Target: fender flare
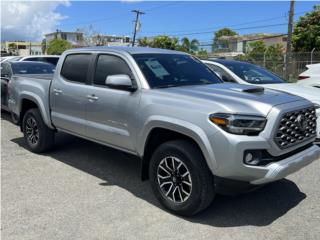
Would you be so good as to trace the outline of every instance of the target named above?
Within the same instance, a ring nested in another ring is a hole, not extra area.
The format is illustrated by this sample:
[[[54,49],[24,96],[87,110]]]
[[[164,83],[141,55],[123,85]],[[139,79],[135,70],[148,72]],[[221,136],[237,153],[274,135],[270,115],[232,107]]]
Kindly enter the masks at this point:
[[[138,135],[138,139],[141,139],[141,141],[136,141],[138,142],[137,149],[138,154],[143,158],[144,153],[148,138],[152,130],[156,128],[161,128],[171,130],[187,136],[194,140],[198,145],[203,154],[209,168],[213,172],[217,168],[217,164],[216,160],[211,144],[207,135],[201,128],[196,125],[189,122],[178,119],[168,117],[160,116],[153,116],[148,118],[144,125],[144,129]]]
[[[28,100],[33,102],[37,105],[43,120],[48,127],[52,129],[54,129],[53,124],[52,126],[51,120],[49,114],[49,109],[47,112],[43,102],[40,97],[35,94],[34,94],[31,92],[22,92],[19,97],[20,97],[19,104],[18,102],[19,116],[22,110],[22,104],[23,100]]]

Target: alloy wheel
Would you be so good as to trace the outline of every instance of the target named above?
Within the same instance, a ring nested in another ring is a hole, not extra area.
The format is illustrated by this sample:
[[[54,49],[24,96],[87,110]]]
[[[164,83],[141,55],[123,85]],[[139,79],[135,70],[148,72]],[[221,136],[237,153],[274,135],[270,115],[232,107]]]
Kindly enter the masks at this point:
[[[29,117],[26,122],[25,128],[28,142],[32,145],[36,145],[39,141],[39,130],[37,124],[37,123],[34,117]]]
[[[175,157],[171,156],[165,158],[161,160],[157,170],[157,177],[159,186],[163,195],[167,198],[175,203],[182,203],[186,201],[190,197],[192,190],[192,181],[190,173],[186,165],[179,159]]]

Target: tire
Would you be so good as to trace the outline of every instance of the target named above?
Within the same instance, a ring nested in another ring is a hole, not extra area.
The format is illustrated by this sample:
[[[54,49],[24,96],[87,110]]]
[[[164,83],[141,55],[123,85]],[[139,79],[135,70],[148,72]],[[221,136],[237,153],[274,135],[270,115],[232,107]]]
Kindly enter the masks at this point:
[[[54,131],[47,127],[47,126],[44,122],[38,109],[29,109],[25,114],[23,118],[22,125],[23,132],[24,134],[24,138],[29,150],[35,153],[40,153],[44,152],[48,150],[53,146],[54,142]]]
[[[10,113],[11,117],[11,120],[13,124],[18,125],[19,125],[20,121],[19,117],[15,114],[12,112]]]
[[[213,176],[209,169],[201,152],[197,146],[191,142],[183,140],[176,140],[164,143],[157,148],[152,156],[149,168],[149,173],[151,185],[154,193],[156,197],[163,206],[172,213],[183,216],[192,216],[202,211],[210,205],[215,196]]]

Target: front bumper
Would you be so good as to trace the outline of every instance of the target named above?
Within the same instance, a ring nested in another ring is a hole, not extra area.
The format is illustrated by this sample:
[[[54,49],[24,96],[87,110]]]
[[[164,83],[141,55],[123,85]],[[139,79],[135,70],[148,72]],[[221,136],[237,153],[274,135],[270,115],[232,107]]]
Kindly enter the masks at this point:
[[[266,174],[262,177],[258,179],[252,181],[249,183],[256,185],[263,184],[281,179],[289,175],[290,174],[295,172],[308,165],[314,161],[320,158],[320,149],[319,147],[315,145],[305,150],[285,159],[278,162],[272,163],[268,165],[263,167],[266,171]]]
[[[282,160],[273,161],[266,165],[258,166],[248,165],[244,163],[243,158],[246,150],[265,149],[270,155],[271,153],[272,147],[265,139],[260,136],[255,137],[241,136],[231,138],[224,136],[225,135],[220,133],[213,136],[210,140],[214,148],[215,158],[217,162],[217,168],[212,170],[212,173],[216,176],[229,179],[247,182],[256,185],[263,184],[281,179],[294,172],[295,172],[314,161],[320,158],[320,147],[312,144],[307,148],[291,155],[290,156],[291,151],[282,155],[288,154],[289,156],[282,159],[281,158],[281,154],[273,157],[280,158]]]
[[[241,181],[258,185],[278,180],[285,177],[291,173],[295,172],[319,158],[320,158],[320,147],[311,144],[316,139],[312,139],[285,149],[281,149],[275,144],[274,139],[276,129],[274,125],[281,120],[281,112],[286,112],[305,107],[302,102],[301,104],[295,102],[295,104],[287,104],[278,106],[272,109],[268,116],[268,120],[265,129],[257,136],[233,135],[222,130],[210,136],[209,141],[215,158],[209,160],[215,162],[216,168],[212,169],[211,170],[214,175],[223,178]],[[260,166],[248,165],[244,163],[244,154],[246,150],[264,150],[276,159],[268,164]],[[311,143],[310,147],[304,149],[304,148]]]

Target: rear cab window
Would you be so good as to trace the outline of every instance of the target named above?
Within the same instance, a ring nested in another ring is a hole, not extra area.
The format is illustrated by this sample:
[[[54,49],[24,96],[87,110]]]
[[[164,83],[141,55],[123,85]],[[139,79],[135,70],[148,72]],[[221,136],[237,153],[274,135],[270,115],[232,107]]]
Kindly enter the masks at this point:
[[[61,71],[60,75],[64,78],[69,81],[80,83],[86,83],[90,63],[92,59],[92,55],[88,53],[85,53],[81,54],[71,54],[67,55],[64,61]]]

